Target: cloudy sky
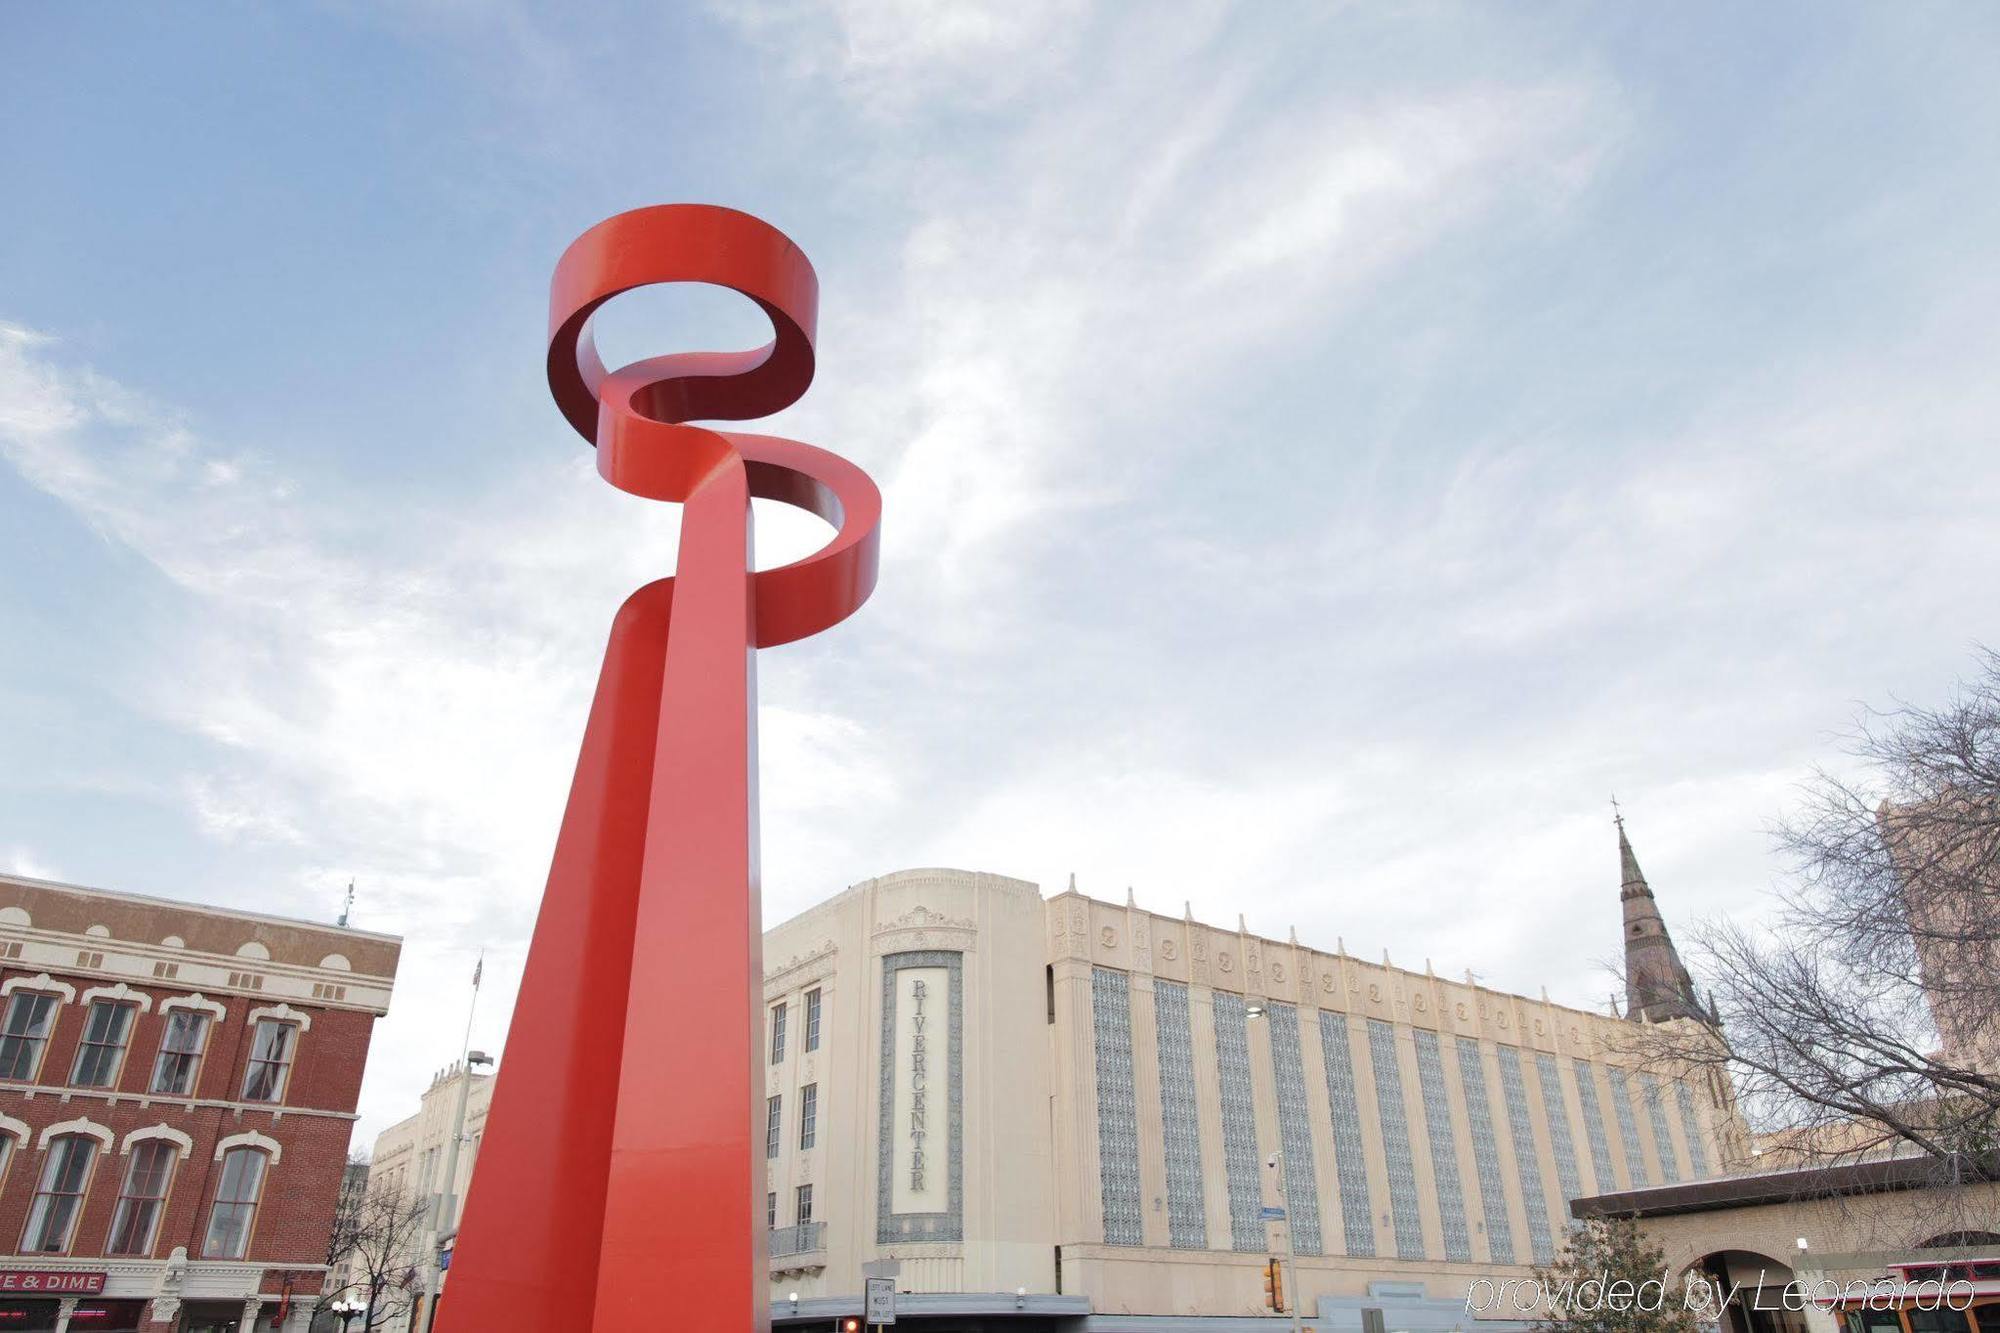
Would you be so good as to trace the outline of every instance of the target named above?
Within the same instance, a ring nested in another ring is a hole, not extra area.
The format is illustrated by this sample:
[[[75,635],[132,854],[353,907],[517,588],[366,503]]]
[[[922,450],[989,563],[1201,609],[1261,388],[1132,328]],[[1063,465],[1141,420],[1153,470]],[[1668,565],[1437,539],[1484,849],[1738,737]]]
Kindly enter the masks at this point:
[[[875,601],[836,632],[762,656],[765,912],[774,921],[870,874],[935,863],[993,870],[1251,927],[1594,1005],[1617,943],[1612,791],[1672,921],[1754,910],[1777,874],[1765,828],[1865,701],[1938,699],[1995,628],[2000,334],[2000,11],[1971,5],[1115,5],[844,0],[697,5],[361,3],[4,7],[0,43],[0,868],[327,920],[353,877],[357,924],[408,936],[394,1012],[378,1032],[361,1136],[400,1116],[450,1057],[475,954],[489,957],[476,1041],[500,1043],[610,616],[627,591],[672,568],[673,512],[609,489],[548,401],[539,366],[548,274],[567,241],[607,213],[662,200],[721,201],[771,218],[814,258],[823,286],[819,382],[772,427],[858,459],[886,491],[885,564]],[[626,297],[602,321],[612,359],[757,340],[757,321],[730,297],[673,291]],[[811,549],[810,520],[762,527],[766,564]]]

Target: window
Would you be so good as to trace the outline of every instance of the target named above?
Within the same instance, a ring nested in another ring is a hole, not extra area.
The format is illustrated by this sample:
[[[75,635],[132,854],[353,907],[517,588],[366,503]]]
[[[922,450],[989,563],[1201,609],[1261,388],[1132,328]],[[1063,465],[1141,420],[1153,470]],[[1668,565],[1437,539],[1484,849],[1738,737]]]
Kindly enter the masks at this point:
[[[195,1091],[210,1015],[197,1010],[175,1009],[168,1014],[161,1050],[157,1060],[151,1086],[152,1093],[172,1095],[192,1095]]]
[[[767,1193],[767,1230],[776,1230],[777,1212],[777,1195],[775,1191]]]
[[[816,1122],[817,1084],[808,1084],[802,1089],[801,1096],[799,1143],[800,1149],[809,1149],[815,1146],[816,1138]]]
[[[245,1101],[279,1101],[284,1093],[297,1030],[295,1025],[271,1019],[259,1019],[256,1025],[242,1094]]]
[[[796,1187],[796,1223],[802,1226],[812,1223],[813,1195],[813,1186],[809,1184]]]
[[[49,1148],[22,1242],[23,1253],[63,1253],[68,1249],[99,1145],[95,1139],[80,1134],[57,1138]]]
[[[46,993],[19,991],[12,996],[0,1034],[0,1079],[32,1081],[38,1073],[43,1051],[53,1024],[57,997]]]
[[[1928,1311],[1913,1307],[1906,1310],[1912,1333],[1965,1333],[1968,1325],[1964,1313],[1947,1307]]]
[[[202,1254],[207,1258],[240,1259],[245,1256],[255,1217],[266,1167],[266,1155],[258,1149],[243,1147],[229,1150],[225,1156]]]
[[[1901,1317],[1895,1310],[1869,1311],[1865,1310],[1848,1310],[1845,1317],[1850,1333],[1902,1333]]]
[[[782,1062],[785,1052],[787,1017],[787,1005],[781,1002],[772,1008],[771,1014],[769,1054],[769,1063],[775,1065]]]
[[[816,988],[805,993],[805,1038],[804,1049],[808,1052],[819,1050],[821,1034],[822,992]]]
[[[174,1145],[163,1140],[145,1140],[133,1146],[114,1216],[106,1254],[144,1256],[151,1254],[157,1226],[177,1157]]]
[[[90,1004],[72,1070],[71,1083],[83,1087],[108,1087],[114,1085],[122,1066],[135,1007],[129,1003],[98,1000]]]
[[[0,1188],[4,1188],[7,1171],[11,1163],[15,1151],[16,1139],[10,1134],[0,1133]]]
[[[775,1095],[767,1098],[767,1159],[774,1159],[778,1157],[781,1138],[781,1115],[782,1095]]]

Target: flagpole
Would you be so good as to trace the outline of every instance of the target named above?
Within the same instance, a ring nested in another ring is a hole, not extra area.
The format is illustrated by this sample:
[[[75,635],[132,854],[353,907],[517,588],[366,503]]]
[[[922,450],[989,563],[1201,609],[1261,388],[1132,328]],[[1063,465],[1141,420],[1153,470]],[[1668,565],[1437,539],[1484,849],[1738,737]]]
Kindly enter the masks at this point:
[[[468,1017],[461,1052],[461,1062],[462,1066],[470,1049],[470,1039],[483,972],[483,947],[478,956],[472,983],[472,995],[468,1007]]]

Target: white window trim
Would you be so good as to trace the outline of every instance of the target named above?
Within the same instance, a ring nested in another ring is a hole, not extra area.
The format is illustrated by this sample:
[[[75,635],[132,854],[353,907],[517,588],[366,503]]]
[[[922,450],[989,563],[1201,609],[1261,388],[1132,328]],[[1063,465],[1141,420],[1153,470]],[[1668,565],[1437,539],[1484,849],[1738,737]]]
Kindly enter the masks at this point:
[[[33,1132],[28,1123],[0,1112],[0,1134],[10,1135],[18,1139],[21,1145],[25,1147],[32,1140]]]
[[[296,1025],[301,1032],[308,1031],[311,1025],[311,1014],[291,1008],[288,1004],[281,1003],[274,1006],[265,1006],[252,1009],[247,1016],[247,1022],[253,1026],[261,1019],[271,1019]]]
[[[97,1139],[106,1151],[111,1151],[117,1138],[110,1128],[85,1118],[78,1118],[49,1125],[41,1130],[36,1142],[38,1148],[46,1149],[53,1139],[73,1134],[86,1135]]]
[[[66,1003],[74,1003],[76,996],[75,988],[67,983],[56,980],[47,971],[33,976],[15,976],[0,984],[0,996],[10,995],[19,989],[60,994]]]
[[[122,981],[115,985],[88,988],[82,993],[81,1002],[86,1005],[99,999],[134,1004],[140,1012],[151,1012],[153,1000],[151,996],[135,990]]]
[[[175,1144],[183,1156],[191,1155],[192,1141],[190,1136],[165,1124],[158,1124],[129,1132],[124,1138],[120,1146],[120,1155],[129,1155],[136,1143],[152,1140],[164,1140]]]
[[[276,1140],[253,1130],[221,1138],[216,1145],[213,1159],[220,1162],[230,1149],[242,1147],[257,1148],[267,1153],[273,1166],[281,1161],[282,1145]]]
[[[162,1016],[175,1009],[192,1009],[208,1013],[216,1026],[222,1024],[226,1017],[226,1008],[223,1003],[206,997],[199,993],[177,995],[162,1001],[159,1007]]]

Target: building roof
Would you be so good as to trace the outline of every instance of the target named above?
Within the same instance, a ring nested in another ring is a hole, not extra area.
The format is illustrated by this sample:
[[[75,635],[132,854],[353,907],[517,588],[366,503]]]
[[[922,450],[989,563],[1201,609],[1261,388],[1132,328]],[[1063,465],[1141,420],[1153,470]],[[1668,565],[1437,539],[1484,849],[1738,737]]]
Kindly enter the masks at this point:
[[[170,938],[180,942],[173,947],[224,957],[258,958],[257,945],[270,961],[315,968],[326,958],[338,953],[357,976],[394,977],[402,943],[399,936],[245,910],[45,880],[13,874],[0,874],[0,912],[18,913],[10,922],[37,930],[83,935],[155,946]]]
[[[1572,1199],[1569,1210],[1577,1219],[1654,1217],[1934,1187],[1953,1165],[1928,1155],[1909,1153],[1897,1156],[1830,1164],[1818,1164],[1757,1173],[1722,1176]],[[2000,1154],[1967,1155],[1956,1161],[1957,1180],[1964,1183],[2000,1180]]]

